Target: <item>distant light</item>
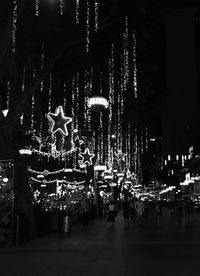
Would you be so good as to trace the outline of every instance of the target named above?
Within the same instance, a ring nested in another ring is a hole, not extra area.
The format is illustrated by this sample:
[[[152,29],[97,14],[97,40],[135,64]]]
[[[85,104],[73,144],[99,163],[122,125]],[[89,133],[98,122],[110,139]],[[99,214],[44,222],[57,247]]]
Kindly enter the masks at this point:
[[[78,133],[78,129],[74,129],[74,133]]]
[[[32,153],[33,152],[29,149],[20,149],[19,151],[21,155],[31,155]]]
[[[113,133],[111,136],[112,139],[115,139],[116,137]]]
[[[65,172],[73,172],[73,169],[69,168],[65,168],[64,171]]]
[[[156,139],[154,138],[150,138],[151,143],[152,142],[155,142]]]
[[[7,183],[8,182],[8,178],[6,177],[4,177],[3,180],[3,182]]]
[[[6,117],[9,111],[9,109],[4,109],[6,110],[2,110],[4,117]]]
[[[44,175],[40,174],[39,175],[38,173],[37,178],[44,178]]]
[[[169,154],[168,156],[168,161],[172,160],[171,159],[171,156]]]
[[[95,96],[88,99],[88,107],[92,109],[93,111],[100,112],[106,109],[109,105],[108,101],[103,97],[101,96]]]
[[[94,166],[94,171],[103,171],[107,170],[107,166],[103,165],[96,165],[98,166]]]

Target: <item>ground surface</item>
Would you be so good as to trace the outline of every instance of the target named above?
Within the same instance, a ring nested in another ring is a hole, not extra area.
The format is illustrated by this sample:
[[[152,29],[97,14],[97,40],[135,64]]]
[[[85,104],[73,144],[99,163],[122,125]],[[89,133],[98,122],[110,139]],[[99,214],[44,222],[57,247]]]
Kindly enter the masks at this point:
[[[173,276],[200,276],[200,213],[194,212],[191,225],[186,227],[184,223],[180,226],[177,221],[176,214],[171,214],[166,208],[162,215],[159,226],[157,223],[154,210],[149,214],[149,218],[144,220],[141,227],[135,222],[131,223],[130,227],[125,227],[121,213],[119,213],[116,219],[114,229],[108,229],[105,219],[98,219],[90,222],[88,229],[85,229],[79,224],[74,225],[69,233],[57,234],[52,234],[42,238],[31,241],[17,247],[0,249],[0,276],[41,276],[51,275],[60,276],[76,276],[80,275],[95,276],[121,276],[128,275],[145,276],[149,275],[158,276]]]

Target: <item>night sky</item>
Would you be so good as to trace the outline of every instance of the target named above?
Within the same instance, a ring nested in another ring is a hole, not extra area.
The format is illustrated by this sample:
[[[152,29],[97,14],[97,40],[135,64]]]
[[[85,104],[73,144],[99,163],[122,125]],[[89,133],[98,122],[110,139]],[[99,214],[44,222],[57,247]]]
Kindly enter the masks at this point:
[[[164,100],[163,118],[164,152],[169,153],[188,153],[189,134],[190,130],[194,131],[194,122],[198,116],[197,111],[198,107],[197,86],[196,54],[195,41],[195,19],[196,9],[192,8],[186,8],[188,9],[166,10],[165,14],[166,32],[166,96]]]

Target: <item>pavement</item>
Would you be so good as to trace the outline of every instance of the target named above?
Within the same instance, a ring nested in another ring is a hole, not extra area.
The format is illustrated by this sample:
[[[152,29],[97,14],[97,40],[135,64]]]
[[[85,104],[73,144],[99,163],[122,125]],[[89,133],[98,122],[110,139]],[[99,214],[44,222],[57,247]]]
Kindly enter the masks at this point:
[[[123,276],[127,275],[142,276],[158,276],[200,276],[200,213],[194,212],[189,226],[186,226],[184,221],[179,225],[176,215],[165,208],[158,225],[154,209],[150,213],[148,219],[144,219],[141,226],[135,221],[131,222],[129,227],[125,227],[123,218],[120,212],[116,218],[115,224],[113,229],[109,228],[105,219],[96,219],[90,222],[88,228],[83,228],[80,223],[72,226],[69,233],[56,233],[37,239],[31,241],[16,247],[0,249],[0,276],[44,276],[48,275],[63,276]]]

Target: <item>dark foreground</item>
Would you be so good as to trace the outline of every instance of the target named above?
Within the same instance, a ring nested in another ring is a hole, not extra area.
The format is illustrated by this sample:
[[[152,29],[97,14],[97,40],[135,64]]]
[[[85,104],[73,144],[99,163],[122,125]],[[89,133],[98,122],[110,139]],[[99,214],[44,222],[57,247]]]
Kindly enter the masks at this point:
[[[170,276],[175,275],[200,276],[200,213],[194,212],[192,219],[192,224],[185,227],[184,220],[181,226],[177,223],[176,215],[171,213],[166,209],[164,211],[158,226],[154,212],[150,214],[148,219],[145,219],[142,226],[138,226],[135,222],[131,223],[130,227],[126,228],[120,212],[117,216],[114,229],[108,229],[104,219],[98,219],[90,223],[88,228],[84,229],[80,224],[74,225],[69,233],[57,234],[52,234],[46,237],[38,239],[17,247],[0,249],[0,275],[5,276],[9,275],[16,276],[40,276],[52,275],[59,276],[96,275],[111,276],[136,275]]]

